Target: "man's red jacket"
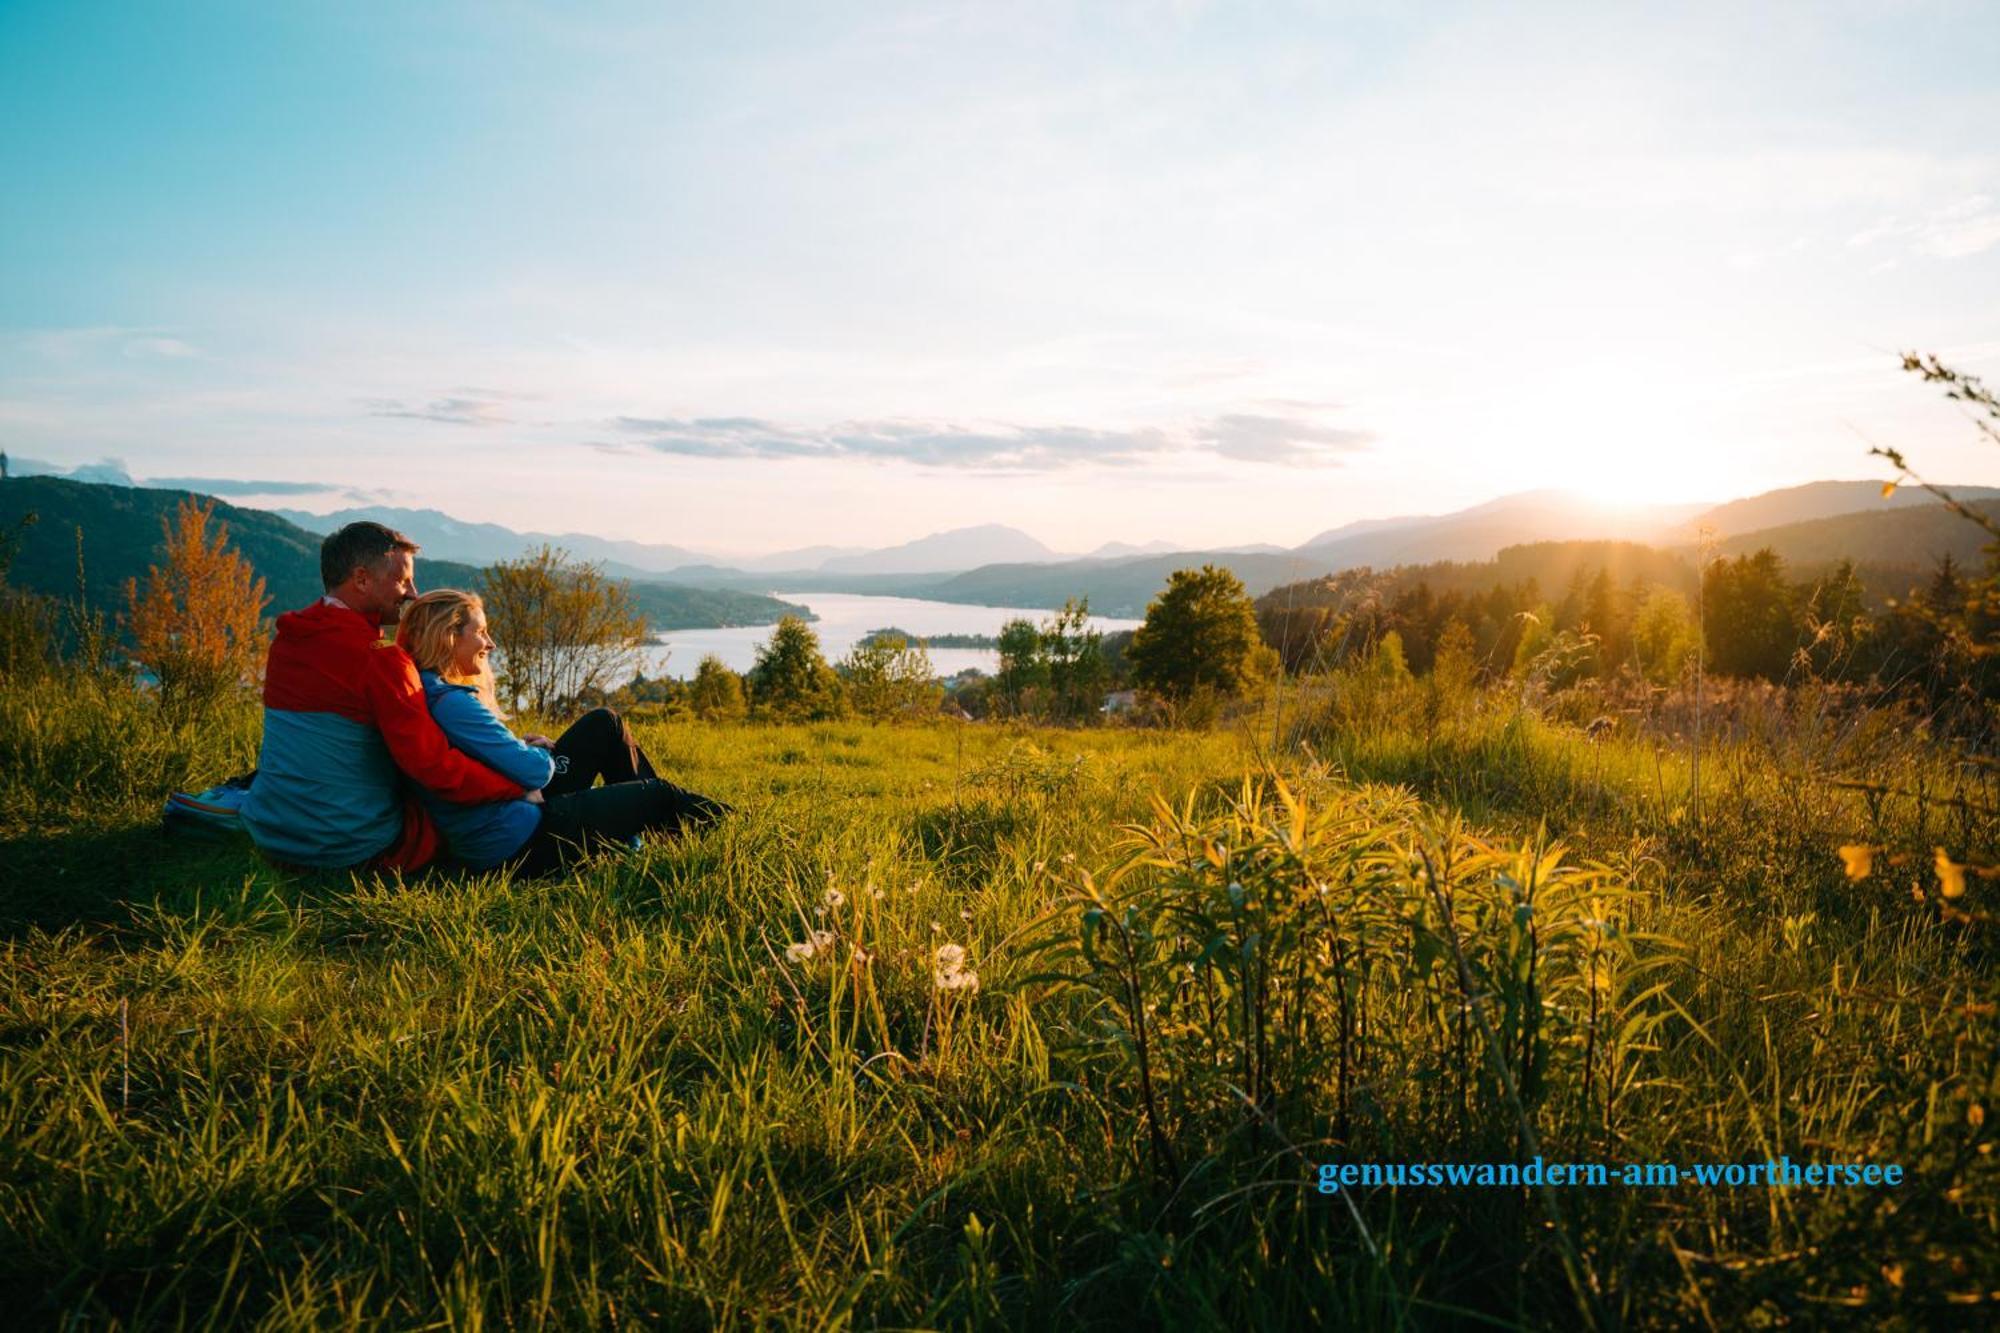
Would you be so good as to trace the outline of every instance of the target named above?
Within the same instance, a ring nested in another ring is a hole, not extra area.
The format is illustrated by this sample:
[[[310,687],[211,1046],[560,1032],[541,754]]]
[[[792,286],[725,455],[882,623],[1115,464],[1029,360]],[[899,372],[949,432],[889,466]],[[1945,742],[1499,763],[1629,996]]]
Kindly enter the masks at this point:
[[[241,815],[258,845],[278,860],[320,868],[370,865],[411,870],[430,862],[441,848],[437,828],[420,803],[405,793],[398,772],[449,802],[471,804],[521,797],[525,789],[453,748],[431,718],[417,670],[405,651],[381,639],[378,624],[347,607],[324,602],[279,617],[267,664],[264,688],[265,727],[258,773]]]

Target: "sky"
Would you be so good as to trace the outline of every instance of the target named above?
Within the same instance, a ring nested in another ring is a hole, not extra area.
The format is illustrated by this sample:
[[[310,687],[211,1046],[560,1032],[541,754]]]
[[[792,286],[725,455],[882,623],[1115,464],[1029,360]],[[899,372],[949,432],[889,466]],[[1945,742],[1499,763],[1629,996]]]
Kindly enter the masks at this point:
[[[268,506],[410,505],[524,529],[586,531],[723,553],[890,544],[970,523],[1009,523],[1064,551],[1119,541],[1294,544],[1356,518],[1449,511],[1516,491],[1561,486],[1620,502],[1722,499],[1819,478],[1887,476],[1869,445],[1894,445],[1935,479],[2000,484],[2000,456],[1951,403],[1897,367],[1906,348],[2000,380],[2000,15],[1992,3],[1535,4],[986,3],[946,4],[124,3],[0,0],[0,449],[59,471],[103,464]]]

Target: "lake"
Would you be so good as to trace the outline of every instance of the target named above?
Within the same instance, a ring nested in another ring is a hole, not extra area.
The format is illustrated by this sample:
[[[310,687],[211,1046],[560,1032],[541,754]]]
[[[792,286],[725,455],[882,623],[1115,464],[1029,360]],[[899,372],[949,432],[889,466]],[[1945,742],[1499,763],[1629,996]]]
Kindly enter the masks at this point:
[[[819,618],[812,623],[828,662],[837,661],[870,631],[894,626],[919,637],[954,633],[996,635],[1005,622],[1022,617],[1038,624],[1055,616],[1055,611],[959,604],[900,597],[814,592],[804,593],[774,592],[778,599],[807,606]],[[642,668],[648,677],[692,678],[703,656],[713,653],[734,671],[744,672],[754,665],[757,649],[769,641],[775,626],[682,630],[660,635],[646,653]],[[999,664],[996,649],[933,648],[928,653],[939,675],[947,677],[970,667],[993,673]],[[1140,621],[1091,616],[1089,625],[1102,633],[1137,628]]]

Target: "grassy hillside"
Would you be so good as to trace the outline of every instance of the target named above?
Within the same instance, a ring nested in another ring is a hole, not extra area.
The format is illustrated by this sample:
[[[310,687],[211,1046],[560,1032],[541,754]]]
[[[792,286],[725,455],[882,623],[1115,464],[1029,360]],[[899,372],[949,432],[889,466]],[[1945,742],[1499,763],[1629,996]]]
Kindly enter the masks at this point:
[[[1368,673],[1294,685],[1283,715],[1212,733],[932,728],[641,726],[664,770],[741,808],[725,826],[541,883],[439,874],[410,881],[282,874],[242,850],[165,840],[154,830],[160,792],[245,767],[256,751],[256,713],[240,707],[176,730],[132,692],[72,680],[0,694],[0,1297],[27,1323],[328,1325],[1379,1326],[1495,1321],[1510,1326],[1938,1325],[2000,1288],[2000,1181],[1986,1109],[2000,1092],[1990,880],[1943,899],[1932,850],[1991,857],[2000,792],[1892,718],[1772,700],[1743,732],[1712,722],[1698,787],[1668,717],[1631,718],[1597,738],[1509,691],[1426,704],[1425,686]],[[1696,1183],[1538,1189],[1370,1185],[1319,1193],[1320,1164],[1525,1161],[1899,1164],[1904,1184],[1777,1191]],[[1877,848],[1868,878],[1843,874],[1842,843]]]
[[[169,521],[189,492],[80,483],[58,478],[32,477],[0,482],[0,527],[11,528],[30,513],[36,515],[9,577],[14,586],[71,597],[78,591],[78,530],[82,532],[83,590],[92,607],[109,612],[123,607],[126,579],[141,578],[160,553],[163,521]],[[217,502],[216,516],[228,525],[229,540],[265,580],[273,613],[306,605],[321,595],[318,559],[321,538],[273,514]],[[785,614],[808,615],[804,608],[753,592],[694,588],[648,581],[629,584],[634,601],[656,631],[719,626],[772,624]],[[473,566],[419,557],[419,587],[479,587],[480,571]]]

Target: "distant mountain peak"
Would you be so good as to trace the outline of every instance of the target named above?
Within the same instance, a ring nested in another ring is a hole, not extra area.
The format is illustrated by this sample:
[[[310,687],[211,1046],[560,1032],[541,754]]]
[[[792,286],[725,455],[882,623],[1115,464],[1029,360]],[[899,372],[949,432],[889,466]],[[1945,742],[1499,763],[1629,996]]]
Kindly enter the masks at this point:
[[[988,523],[942,531],[895,546],[852,556],[837,557],[824,562],[819,569],[824,573],[893,573],[904,574],[957,572],[988,564],[1052,562],[1062,557],[1026,532],[1002,524]]]

